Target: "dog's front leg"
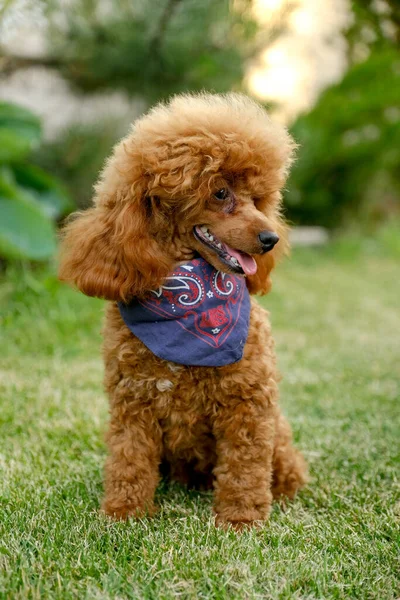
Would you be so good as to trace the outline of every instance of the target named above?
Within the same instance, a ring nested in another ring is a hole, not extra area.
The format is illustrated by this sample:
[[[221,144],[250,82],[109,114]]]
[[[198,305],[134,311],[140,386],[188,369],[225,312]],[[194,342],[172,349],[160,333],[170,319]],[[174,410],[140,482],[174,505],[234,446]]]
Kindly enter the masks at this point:
[[[128,421],[112,420],[107,438],[110,454],[105,465],[105,496],[103,501],[102,508],[107,514],[118,519],[125,519],[131,516],[136,517],[151,515],[154,511],[154,495],[159,479],[159,468],[161,453],[161,434],[159,426],[152,418],[148,411],[143,410],[141,414],[137,414]]]
[[[235,409],[230,406],[220,409],[214,424],[214,433],[217,443],[217,462],[214,472],[216,478],[215,487],[215,502],[216,524],[224,526],[230,524],[237,529],[256,522],[266,520],[269,514],[272,500],[271,483],[275,420],[274,407],[262,405],[247,401],[237,402]]]

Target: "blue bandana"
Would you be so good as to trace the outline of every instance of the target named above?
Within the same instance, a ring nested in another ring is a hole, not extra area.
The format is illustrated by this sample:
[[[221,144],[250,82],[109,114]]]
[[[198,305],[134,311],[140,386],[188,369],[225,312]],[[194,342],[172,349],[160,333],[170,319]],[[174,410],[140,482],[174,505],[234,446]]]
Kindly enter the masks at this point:
[[[223,366],[237,362],[242,358],[249,327],[250,303],[249,295],[244,277],[227,274],[217,270],[202,258],[197,258],[177,267],[158,290],[153,290],[144,300],[134,299],[128,304],[119,303],[119,310],[126,325],[157,357],[180,364],[195,366]]]

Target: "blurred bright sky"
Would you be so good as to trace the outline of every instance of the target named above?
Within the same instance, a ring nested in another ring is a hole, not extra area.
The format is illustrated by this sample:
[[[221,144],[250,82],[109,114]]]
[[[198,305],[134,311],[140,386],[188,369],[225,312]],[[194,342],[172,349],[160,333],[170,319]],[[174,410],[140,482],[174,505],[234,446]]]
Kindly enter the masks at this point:
[[[346,66],[346,43],[341,32],[351,21],[351,16],[349,0],[270,0],[256,0],[254,8],[256,17],[260,23],[267,25],[277,18],[284,8],[288,11],[288,22],[282,35],[260,55],[259,60],[249,70],[247,77],[248,88],[259,98],[266,101],[279,102],[281,106],[276,112],[283,121],[290,121],[300,112],[306,110],[314,103],[322,89],[341,78]]]

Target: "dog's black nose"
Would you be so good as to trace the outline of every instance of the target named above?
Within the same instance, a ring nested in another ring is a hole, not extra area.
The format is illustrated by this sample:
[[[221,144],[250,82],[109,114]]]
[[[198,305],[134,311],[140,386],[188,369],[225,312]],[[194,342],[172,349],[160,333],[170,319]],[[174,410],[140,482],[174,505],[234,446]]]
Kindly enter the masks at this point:
[[[279,236],[275,233],[267,230],[263,230],[258,236],[261,243],[262,247],[264,253],[270,251],[276,244],[279,240]]]

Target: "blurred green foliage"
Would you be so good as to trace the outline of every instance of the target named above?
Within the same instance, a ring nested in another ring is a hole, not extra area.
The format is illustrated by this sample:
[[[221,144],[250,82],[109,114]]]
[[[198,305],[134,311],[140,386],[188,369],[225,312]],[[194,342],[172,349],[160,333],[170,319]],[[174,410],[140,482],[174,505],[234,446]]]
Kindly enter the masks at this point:
[[[368,224],[400,212],[400,57],[396,49],[388,48],[380,52],[373,52],[367,60],[350,68],[343,80],[323,93],[316,107],[308,114],[299,118],[292,128],[292,133],[301,146],[288,186],[286,197],[288,217],[296,223],[317,224],[334,227],[355,219]]]
[[[29,161],[30,153],[40,144],[41,130],[39,119],[29,111],[13,104],[2,102],[0,108],[0,258],[41,260],[50,258],[55,250],[55,221],[71,210],[73,206],[68,195],[59,181]]]
[[[370,228],[389,218],[400,214],[400,4],[397,0],[351,0],[352,23],[344,34],[347,38],[349,67],[342,81],[324,92],[313,109],[307,114],[299,117],[292,127],[292,133],[300,145],[298,160],[293,169],[286,196],[288,219],[301,224],[318,224],[332,228],[356,223],[360,226]]]
[[[398,48],[400,43],[400,4],[399,0],[351,0],[351,8],[353,16],[352,22],[345,33],[348,43],[348,50],[349,58],[351,63],[359,61],[360,52],[364,54],[366,49],[370,52],[380,51],[382,47],[390,46]]]
[[[86,92],[102,89],[121,89],[145,99],[149,104],[177,92],[207,88],[217,91],[225,91],[241,82],[248,53],[257,29],[246,8],[251,4],[248,0],[242,0],[242,10],[231,10],[232,3],[228,0],[138,0],[134,2],[123,0],[115,6],[88,0],[60,4],[51,0],[44,0],[50,25],[49,34],[52,62],[71,83]]]
[[[62,180],[68,187],[69,192],[78,208],[87,208],[91,202],[94,184],[97,180],[106,158],[111,152],[113,146],[126,132],[121,129],[121,123],[112,120],[91,124],[73,124],[66,129],[54,140],[44,143],[35,153],[34,159],[36,163]]]

